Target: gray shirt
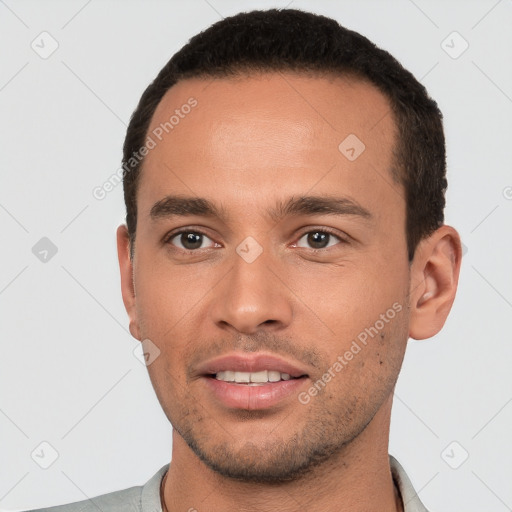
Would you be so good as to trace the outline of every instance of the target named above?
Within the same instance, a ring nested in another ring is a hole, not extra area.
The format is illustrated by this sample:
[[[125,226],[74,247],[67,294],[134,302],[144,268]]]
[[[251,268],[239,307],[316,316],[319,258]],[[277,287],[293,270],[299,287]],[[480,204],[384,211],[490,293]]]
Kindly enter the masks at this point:
[[[127,489],[106,494],[86,500],[70,504],[34,510],[26,512],[161,512],[160,489],[161,481],[169,466],[168,464],[159,469],[144,486],[135,486]],[[393,478],[400,492],[404,506],[404,512],[428,512],[421,502],[404,470],[397,460],[390,456],[390,464]]]

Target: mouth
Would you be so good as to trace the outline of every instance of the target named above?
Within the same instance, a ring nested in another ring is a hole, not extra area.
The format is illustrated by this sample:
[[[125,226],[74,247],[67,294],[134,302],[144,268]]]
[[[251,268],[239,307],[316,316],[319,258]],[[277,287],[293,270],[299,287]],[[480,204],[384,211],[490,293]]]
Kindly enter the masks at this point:
[[[228,409],[260,410],[274,407],[293,397],[298,392],[308,378],[308,374],[297,365],[272,355],[258,354],[232,354],[208,362],[201,369],[200,375],[208,390],[217,403]]]

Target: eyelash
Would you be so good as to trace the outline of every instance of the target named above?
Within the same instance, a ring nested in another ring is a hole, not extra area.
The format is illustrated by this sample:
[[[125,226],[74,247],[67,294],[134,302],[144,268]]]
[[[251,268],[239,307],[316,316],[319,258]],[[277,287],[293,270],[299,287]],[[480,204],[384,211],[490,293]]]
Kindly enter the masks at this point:
[[[326,233],[334,237],[339,240],[339,244],[348,244],[349,242],[348,235],[344,237],[340,235],[331,228],[324,227],[320,228],[310,228],[299,235],[295,244],[305,235],[312,233]],[[189,228],[185,230],[184,228],[177,231],[169,233],[168,235],[164,237],[163,244],[172,246],[171,241],[176,237],[184,233],[192,233],[201,235],[210,238],[207,233],[206,233],[200,229]],[[202,249],[185,249],[173,246],[173,248],[183,253],[190,254],[199,252]],[[308,250],[315,253],[322,252],[326,252],[332,247],[322,248],[323,249],[308,248]]]
[[[325,227],[309,229],[301,233],[297,239],[297,242],[295,244],[304,236],[311,233],[325,233],[331,235],[339,241],[336,245],[341,244],[349,244],[349,239],[348,235],[344,236],[341,235],[333,229]],[[325,248],[318,249],[312,248],[306,248],[310,251],[315,253],[322,252],[326,252],[330,250],[333,246]]]

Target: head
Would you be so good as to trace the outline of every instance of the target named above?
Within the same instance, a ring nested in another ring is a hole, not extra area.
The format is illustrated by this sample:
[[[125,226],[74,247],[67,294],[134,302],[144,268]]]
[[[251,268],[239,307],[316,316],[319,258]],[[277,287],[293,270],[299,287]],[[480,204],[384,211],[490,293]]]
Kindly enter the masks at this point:
[[[445,149],[441,113],[422,85],[387,52],[328,18],[293,10],[243,13],[221,21],[195,37],[168,62],[142,96],[129,124],[124,147],[126,225],[117,230],[123,293],[133,335],[161,351],[147,368],[162,408],[188,448],[210,468],[230,477],[260,482],[293,479],[350,446],[374,421],[388,422],[392,395],[408,338],[428,338],[441,330],[454,298],[460,263],[460,243],[456,231],[443,224],[445,178]],[[230,364],[270,370],[281,362],[297,378],[279,388],[282,399],[266,401],[260,390],[251,394],[243,384],[218,386],[219,373],[230,370]],[[235,399],[237,385],[246,389]],[[237,363],[221,359],[233,355]]]

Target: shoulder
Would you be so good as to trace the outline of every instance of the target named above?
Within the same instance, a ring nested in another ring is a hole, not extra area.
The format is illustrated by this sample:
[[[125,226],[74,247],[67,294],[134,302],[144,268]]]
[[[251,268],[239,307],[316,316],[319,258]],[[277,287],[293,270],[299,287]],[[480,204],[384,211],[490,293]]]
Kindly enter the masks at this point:
[[[402,466],[394,457],[390,455],[389,458],[392,477],[400,493],[403,505],[404,505],[404,512],[428,512],[428,511],[420,500],[418,494],[415,490],[410,479]]]
[[[31,510],[25,512],[132,512],[161,512],[160,493],[160,484],[163,477],[169,466],[168,464],[159,469],[143,486],[136,486],[102,495],[82,501],[61,505]]]
[[[91,511],[98,512],[98,510],[105,512],[119,512],[123,511],[132,512],[140,512],[141,492],[143,487],[139,486],[106,494],[85,500],[68,504],[32,510],[26,512],[87,512]]]

